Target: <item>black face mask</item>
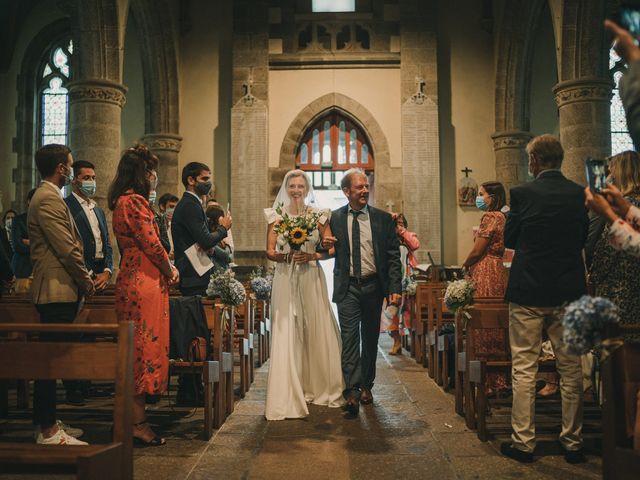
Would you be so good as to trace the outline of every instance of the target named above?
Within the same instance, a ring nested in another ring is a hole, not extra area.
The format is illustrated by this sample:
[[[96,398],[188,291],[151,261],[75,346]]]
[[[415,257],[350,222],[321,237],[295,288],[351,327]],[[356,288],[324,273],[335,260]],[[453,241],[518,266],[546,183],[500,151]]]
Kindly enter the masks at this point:
[[[195,193],[199,196],[204,196],[208,194],[211,190],[212,186],[212,182],[208,181],[209,182],[197,182],[195,186]]]

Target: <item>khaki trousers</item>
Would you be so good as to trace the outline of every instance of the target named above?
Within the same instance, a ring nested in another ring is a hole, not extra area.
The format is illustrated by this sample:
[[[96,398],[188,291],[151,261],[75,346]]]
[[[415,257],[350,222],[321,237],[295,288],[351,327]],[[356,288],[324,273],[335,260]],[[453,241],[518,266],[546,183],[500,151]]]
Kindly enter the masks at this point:
[[[562,339],[563,330],[560,317],[560,308],[524,307],[511,302],[509,306],[510,326],[510,344],[512,359],[512,386],[513,394],[512,417],[512,443],[514,447],[526,452],[533,453],[536,444],[535,435],[535,385],[542,340],[542,333],[545,329],[555,352],[557,369],[560,376],[560,389],[562,401],[562,430],[560,434],[560,442],[566,450],[579,450],[582,446],[582,433],[583,377],[580,357],[568,353]]]

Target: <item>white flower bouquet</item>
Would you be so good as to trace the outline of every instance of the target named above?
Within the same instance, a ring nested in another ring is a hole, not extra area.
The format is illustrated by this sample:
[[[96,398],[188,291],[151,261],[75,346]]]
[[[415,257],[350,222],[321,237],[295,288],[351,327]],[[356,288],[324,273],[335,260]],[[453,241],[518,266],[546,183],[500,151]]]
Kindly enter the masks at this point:
[[[217,271],[212,274],[210,280],[206,293],[209,298],[219,298],[223,304],[231,306],[238,306],[245,302],[246,298],[246,291],[242,283],[235,279],[235,275],[230,269],[225,271]]]
[[[453,281],[448,283],[444,298],[445,303],[449,309],[454,313],[472,303],[475,290],[475,287],[472,281],[465,279]]]
[[[566,306],[562,321],[563,325],[563,340],[570,352],[577,355],[585,354],[595,347],[602,343],[604,330],[607,325],[619,323],[618,307],[607,298],[584,295],[582,297]]]
[[[300,251],[301,247],[305,243],[312,233],[317,227],[321,214],[308,209],[301,215],[295,216],[291,216],[282,210],[284,205],[280,204],[276,207],[276,211],[283,219],[274,226],[275,233],[283,238],[289,245],[293,251]]]

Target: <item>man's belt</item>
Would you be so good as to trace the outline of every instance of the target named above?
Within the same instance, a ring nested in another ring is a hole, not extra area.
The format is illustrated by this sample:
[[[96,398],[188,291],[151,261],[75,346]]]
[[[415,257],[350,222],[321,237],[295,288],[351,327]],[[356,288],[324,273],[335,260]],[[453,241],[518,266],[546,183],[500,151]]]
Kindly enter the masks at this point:
[[[365,285],[377,280],[377,275],[378,274],[374,273],[369,275],[359,277],[351,276],[349,278],[350,282],[360,285]]]

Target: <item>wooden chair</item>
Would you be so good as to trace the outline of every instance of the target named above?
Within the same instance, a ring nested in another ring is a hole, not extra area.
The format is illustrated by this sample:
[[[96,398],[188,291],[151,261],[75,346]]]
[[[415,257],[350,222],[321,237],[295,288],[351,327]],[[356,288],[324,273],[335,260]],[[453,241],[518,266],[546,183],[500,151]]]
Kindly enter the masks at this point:
[[[46,467],[67,472],[75,471],[77,479],[123,479],[128,480],[133,478],[132,434],[133,374],[133,324],[128,322],[117,325],[87,325],[8,323],[0,323],[0,332],[18,332],[26,334],[52,333],[97,334],[117,335],[117,342],[40,342],[27,339],[22,342],[0,341],[0,379],[55,379],[59,378],[109,380],[115,381],[116,389],[114,416],[113,441],[105,445],[73,446],[44,446],[21,443],[0,443],[0,464],[4,473],[10,470],[22,473]]]
[[[603,361],[601,366],[603,385],[603,480],[626,480],[637,479],[640,468],[640,343],[634,342],[627,342],[615,350]]]

